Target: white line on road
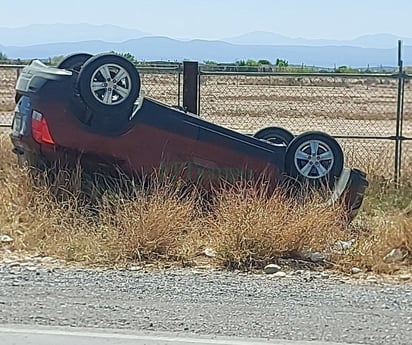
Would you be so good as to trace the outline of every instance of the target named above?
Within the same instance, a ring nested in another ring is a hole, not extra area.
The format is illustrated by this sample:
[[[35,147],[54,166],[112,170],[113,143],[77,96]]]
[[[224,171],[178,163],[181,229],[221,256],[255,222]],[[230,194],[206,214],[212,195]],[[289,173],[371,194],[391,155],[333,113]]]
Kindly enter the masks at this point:
[[[3,345],[41,345],[52,344],[67,345],[71,344],[82,345],[100,345],[104,344],[125,345],[161,345],[186,345],[190,344],[197,345],[261,345],[265,344],[282,345],[350,345],[327,342],[311,341],[296,341],[278,340],[250,339],[207,337],[190,337],[156,332],[150,333],[137,333],[132,330],[128,331],[122,330],[117,331],[104,329],[64,328],[58,327],[33,327],[10,326],[6,327],[0,327],[0,343]]]

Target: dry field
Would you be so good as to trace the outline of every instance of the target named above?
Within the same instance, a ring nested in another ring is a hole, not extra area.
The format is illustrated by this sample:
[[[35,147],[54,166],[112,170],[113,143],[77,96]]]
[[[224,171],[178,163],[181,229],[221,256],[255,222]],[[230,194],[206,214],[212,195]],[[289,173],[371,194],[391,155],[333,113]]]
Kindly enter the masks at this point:
[[[366,77],[362,79],[348,78],[316,77],[242,76],[202,75],[200,81],[200,115],[205,119],[244,133],[252,133],[263,127],[270,126],[282,126],[297,134],[310,130],[321,130],[336,136],[351,136],[388,137],[396,135],[397,87],[397,80],[389,77]],[[354,165],[367,171],[380,166],[383,175],[389,176],[393,173],[394,159],[394,142],[389,140],[355,139],[345,139],[341,141],[347,156],[348,164]],[[141,73],[142,84],[145,94],[162,102],[172,105],[178,104],[178,75],[169,73],[157,74]],[[0,68],[0,122],[10,123],[10,114],[14,107],[14,85],[17,73],[15,68]],[[403,135],[412,138],[412,85],[407,82],[405,90],[405,101]],[[403,149],[403,160],[406,171],[412,166],[412,142],[405,141]]]

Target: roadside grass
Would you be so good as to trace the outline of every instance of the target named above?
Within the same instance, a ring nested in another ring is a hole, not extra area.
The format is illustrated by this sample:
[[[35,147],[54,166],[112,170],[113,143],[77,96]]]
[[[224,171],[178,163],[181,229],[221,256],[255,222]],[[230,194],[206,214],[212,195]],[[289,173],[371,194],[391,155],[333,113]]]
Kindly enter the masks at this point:
[[[209,244],[216,249],[222,263],[225,267],[237,269],[250,269],[263,267],[267,264],[275,262],[279,258],[289,258],[304,259],[311,252],[331,251],[334,241],[347,239],[349,234],[345,230],[341,215],[342,210],[339,206],[324,208],[319,194],[304,195],[303,201],[289,198],[279,190],[269,197],[265,196],[256,186],[247,186],[218,193],[216,207],[207,221],[213,237]]]
[[[370,184],[361,213],[349,227],[341,221],[342,210],[339,206],[324,208],[319,194],[307,194],[298,200],[289,198],[279,190],[268,198],[256,185],[244,184],[228,187],[223,191],[216,194],[212,201],[206,202],[195,189],[188,190],[182,185],[166,181],[152,183],[149,189],[124,177],[111,181],[103,187],[91,179],[86,189],[79,169],[70,173],[61,170],[53,180],[43,174],[29,174],[27,169],[18,167],[8,139],[3,135],[0,140],[0,233],[10,235],[14,240],[10,245],[0,244],[5,248],[26,253],[58,257],[67,261],[90,265],[119,266],[153,263],[189,266],[206,262],[214,266],[245,270],[260,268],[281,258],[305,259],[305,254],[316,251],[326,253],[335,267],[346,271],[355,266],[379,273],[392,273],[409,265],[412,253],[412,184],[407,178],[400,188],[395,188],[394,184],[379,177],[369,176]],[[384,256],[395,248],[400,248],[408,254],[402,263],[388,264],[383,261]],[[356,241],[352,247],[342,252],[336,253],[336,242],[348,240],[355,237]],[[205,249],[209,249],[209,255],[204,255]]]
[[[345,257],[340,261],[347,266],[356,266],[379,273],[392,273],[397,271],[402,268],[408,268],[412,262],[412,180],[406,175],[397,188],[391,180],[384,180],[380,177],[376,178],[373,174],[370,178],[370,184],[360,213],[353,223],[354,231],[357,238],[356,245],[347,252]],[[404,262],[385,263],[383,258],[394,249],[400,249],[406,256]]]

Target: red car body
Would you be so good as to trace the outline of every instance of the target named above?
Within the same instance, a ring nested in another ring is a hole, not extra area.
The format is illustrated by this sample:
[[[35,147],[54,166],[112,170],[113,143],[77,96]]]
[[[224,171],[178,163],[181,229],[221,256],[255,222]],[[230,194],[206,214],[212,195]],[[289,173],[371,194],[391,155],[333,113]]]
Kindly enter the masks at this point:
[[[11,137],[14,147],[14,152],[19,155],[35,157],[46,165],[58,161],[74,163],[80,160],[83,167],[89,170],[103,170],[109,173],[117,168],[132,176],[148,175],[156,172],[178,175],[189,181],[195,181],[207,188],[223,180],[233,182],[242,179],[256,179],[264,175],[269,181],[269,185],[272,189],[290,179],[285,168],[286,148],[251,136],[242,134],[207,121],[197,116],[144,97],[135,102],[132,109],[127,110],[128,119],[123,113],[110,112],[92,113],[79,95],[76,86],[78,74],[74,69],[71,74],[48,77],[34,81],[32,77],[36,72],[29,69],[25,72],[30,81],[25,80],[23,75],[17,85],[17,102]],[[364,173],[356,169],[344,168],[334,184],[331,202],[343,200],[351,217],[355,216],[362,202],[367,183]],[[40,66],[42,74],[46,67]]]

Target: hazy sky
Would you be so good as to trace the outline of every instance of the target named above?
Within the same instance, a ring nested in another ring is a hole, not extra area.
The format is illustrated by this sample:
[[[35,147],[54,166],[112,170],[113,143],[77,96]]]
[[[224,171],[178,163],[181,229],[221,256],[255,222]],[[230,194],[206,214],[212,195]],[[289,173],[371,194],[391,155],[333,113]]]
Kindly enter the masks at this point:
[[[364,34],[389,33],[401,36],[412,37],[412,0],[391,1],[387,0],[240,0],[98,0],[70,0],[66,1],[46,0],[26,0],[12,1],[0,0],[1,27],[14,27],[32,24],[67,23],[87,22],[93,24],[110,24],[137,29],[156,35],[164,35],[176,38],[198,38],[217,39],[258,30],[268,31],[295,37],[315,38],[348,39]]]

